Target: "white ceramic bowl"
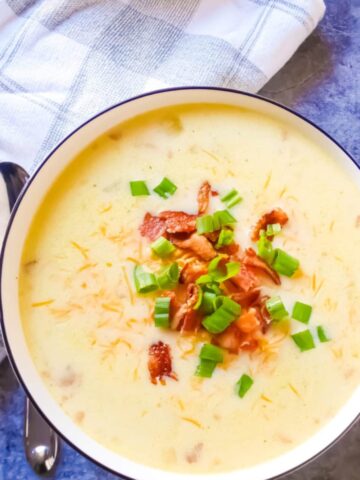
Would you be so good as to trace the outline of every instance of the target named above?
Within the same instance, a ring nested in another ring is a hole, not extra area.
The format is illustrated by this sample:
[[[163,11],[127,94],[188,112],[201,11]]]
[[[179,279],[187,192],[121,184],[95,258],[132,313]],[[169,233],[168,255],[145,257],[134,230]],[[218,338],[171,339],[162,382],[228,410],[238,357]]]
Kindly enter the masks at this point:
[[[80,151],[97,137],[117,124],[132,117],[157,108],[178,104],[203,102],[216,104],[220,103],[243,107],[263,113],[285,122],[304,133],[324,149],[351,174],[355,181],[360,183],[360,171],[349,155],[332,139],[315,125],[287,109],[271,101],[229,89],[201,88],[182,88],[159,91],[139,96],[108,109],[85,123],[60,143],[40,166],[27,184],[13,210],[3,245],[1,271],[1,301],[3,334],[9,357],[20,381],[31,399],[55,430],[80,452],[107,469],[133,479],[140,480],[207,480],[211,477],[215,480],[268,480],[298,467],[323,451],[342,435],[358,417],[360,410],[360,387],[333,419],[311,438],[291,451],[272,460],[252,467],[236,471],[207,475],[176,474],[148,467],[129,460],[105,448],[87,436],[62,410],[50,395],[34,365],[27,346],[21,324],[18,300],[18,274],[23,244],[33,216],[49,187],[64,168]]]

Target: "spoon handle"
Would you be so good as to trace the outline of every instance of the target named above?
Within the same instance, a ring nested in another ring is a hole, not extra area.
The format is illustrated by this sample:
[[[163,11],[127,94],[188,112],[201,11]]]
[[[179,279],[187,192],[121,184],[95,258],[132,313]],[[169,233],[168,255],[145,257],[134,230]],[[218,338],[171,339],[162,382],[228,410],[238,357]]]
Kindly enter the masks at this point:
[[[53,469],[57,459],[59,450],[59,440],[57,435],[49,426],[27,397],[26,402],[25,429],[25,433],[24,437],[26,458],[33,469],[37,474],[48,474]]]
[[[46,422],[31,403],[29,399],[26,399],[25,430],[25,446],[26,458],[35,472],[39,474],[48,473],[53,469],[58,455],[59,447],[59,440],[57,435]],[[0,189],[0,204],[2,212],[1,219],[3,223],[0,226],[0,244],[2,240],[8,218],[8,212],[11,211],[17,199],[29,176],[23,168],[13,163],[3,161],[0,165],[0,175],[3,179],[2,189]],[[1,337],[0,339],[0,362],[2,358]]]

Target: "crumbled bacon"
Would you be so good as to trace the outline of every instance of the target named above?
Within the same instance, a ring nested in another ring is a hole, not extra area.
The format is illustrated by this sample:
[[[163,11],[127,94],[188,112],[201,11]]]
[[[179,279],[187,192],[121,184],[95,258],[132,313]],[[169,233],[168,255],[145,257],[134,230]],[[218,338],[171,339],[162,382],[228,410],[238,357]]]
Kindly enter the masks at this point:
[[[207,210],[211,193],[211,185],[206,180],[201,186],[198,193],[198,215],[188,213],[181,211],[166,211],[160,212],[158,216],[151,215],[150,213],[146,213],[142,224],[139,229],[142,236],[146,237],[152,241],[162,235],[171,234],[187,233],[189,234],[196,231],[196,218],[200,215],[204,214]]]
[[[192,259],[192,260],[185,264],[181,271],[180,276],[180,283],[185,284],[193,283],[202,275],[207,273],[207,265],[203,262],[201,262],[196,259]]]
[[[139,229],[142,236],[144,236],[153,241],[160,236],[167,236],[167,234],[184,233],[193,233],[196,229],[196,215],[189,214],[184,212],[168,211],[163,211],[158,216],[154,216],[149,213],[146,213],[142,224]]]
[[[176,374],[172,372],[172,363],[170,349],[169,345],[165,344],[161,341],[157,342],[157,343],[150,346],[149,349],[148,367],[152,383],[157,384],[158,379],[163,385],[165,382],[164,378],[166,376],[171,378],[177,380]]]
[[[171,240],[174,245],[185,250],[189,250],[203,260],[208,261],[214,258],[217,254],[213,246],[209,240],[203,236],[193,233],[189,238],[183,239],[179,239],[174,236],[171,236]]]
[[[239,347],[240,350],[251,351],[253,351],[257,349],[259,345],[259,341],[253,333],[249,333],[251,334],[243,334],[240,346]]]
[[[243,310],[239,318],[235,322],[237,326],[241,331],[245,333],[249,333],[253,332],[259,328],[261,324],[259,319],[257,315],[257,312],[255,308],[249,308],[249,310]]]
[[[239,244],[234,243],[220,248],[219,251],[220,253],[224,253],[231,256],[236,254],[238,255],[241,253]]]
[[[258,341],[255,337],[253,333],[245,333],[241,331],[235,323],[233,323],[223,332],[219,334],[214,337],[214,342],[219,346],[227,350],[231,353],[238,354],[240,350],[255,350],[258,346]]]
[[[191,309],[186,312],[186,313],[183,319],[182,325],[181,330],[180,328],[181,333],[188,332],[186,333],[193,332],[198,332],[200,328],[202,319],[198,312],[195,310]]]
[[[154,241],[160,236],[164,235],[166,231],[166,226],[164,220],[163,220],[156,216],[151,215],[150,213],[146,213],[143,220],[143,223],[140,225],[139,230],[142,236],[147,237],[150,241]]]
[[[206,181],[204,182],[203,182],[199,190],[197,199],[198,201],[198,214],[201,215],[205,214],[208,208],[210,199],[211,191],[211,187],[210,182]]]
[[[165,226],[166,232],[170,234],[179,233],[193,233],[196,229],[196,221],[197,215],[189,214],[185,212],[179,211],[164,211],[159,214],[159,218],[165,222]]]
[[[221,231],[216,231],[212,232],[204,233],[203,236],[207,238],[211,243],[215,244],[218,240],[220,232]]]
[[[219,334],[214,337],[214,342],[219,346],[227,350],[231,353],[238,353],[242,339],[242,336],[240,331],[236,325],[232,324],[223,332]]]
[[[228,281],[226,283],[231,289],[231,285],[232,285],[238,288],[242,291],[247,292],[259,286],[259,282],[256,276],[246,265],[242,264],[239,273]]]
[[[188,252],[187,259],[181,270],[179,282],[175,291],[163,291],[162,295],[170,298],[170,321],[172,329],[184,333],[201,331],[204,312],[193,307],[200,301],[201,287],[195,283],[199,277],[208,273],[208,262],[218,255],[223,254],[217,268],[224,269],[227,262],[240,262],[240,270],[238,274],[225,281],[220,287],[226,295],[241,305],[243,311],[224,332],[211,336],[211,341],[232,353],[238,354],[241,350],[256,350],[262,337],[266,332],[271,322],[270,315],[266,308],[266,302],[269,297],[262,294],[260,287],[264,282],[265,276],[277,285],[281,284],[279,274],[274,270],[250,248],[243,251],[240,245],[234,242],[232,245],[216,248],[219,235],[219,231],[198,235],[196,231],[196,219],[208,211],[210,198],[219,194],[212,190],[209,182],[204,181],[198,191],[198,214],[191,214],[181,211],[164,211],[155,216],[147,213],[140,228],[140,233],[152,241],[162,235],[172,242],[175,246]],[[149,348],[148,366],[152,383],[165,383],[164,377],[177,378],[172,369],[170,347],[160,341]],[[252,240],[258,240],[260,229],[266,229],[267,225],[277,223],[283,226],[287,223],[288,217],[284,211],[278,208],[263,215],[256,225],[252,233]],[[194,461],[189,457],[189,462]]]
[[[256,309],[257,315],[261,323],[261,329],[262,333],[266,333],[270,325],[271,321],[271,319],[268,311],[266,307],[266,302],[270,297],[267,295],[263,295],[258,298],[256,302],[255,301],[252,307]]]
[[[255,241],[259,240],[260,230],[265,230],[269,224],[274,224],[278,223],[282,226],[288,222],[288,215],[280,208],[276,208],[265,214],[260,218],[253,229],[251,237],[252,240]]]
[[[173,318],[179,306],[177,301],[175,292],[170,290],[166,290],[162,292],[161,297],[166,297],[170,298],[170,318]]]
[[[247,248],[245,254],[242,260],[244,266],[246,266],[248,270],[251,269],[256,273],[261,273],[269,277],[275,284],[280,285],[281,281],[279,276],[277,272],[270,267],[264,260],[260,258],[252,248]]]
[[[232,299],[238,303],[243,307],[241,308],[248,308],[258,301],[260,294],[260,289],[258,288],[254,288],[254,289],[247,291],[241,292],[237,292],[230,294],[231,299]]]
[[[187,295],[185,303],[182,304],[175,314],[172,319],[171,325],[172,329],[180,330],[182,332],[197,331],[200,327],[201,323],[201,319],[194,307],[199,299],[200,291],[200,287],[194,283],[190,283],[187,288]]]

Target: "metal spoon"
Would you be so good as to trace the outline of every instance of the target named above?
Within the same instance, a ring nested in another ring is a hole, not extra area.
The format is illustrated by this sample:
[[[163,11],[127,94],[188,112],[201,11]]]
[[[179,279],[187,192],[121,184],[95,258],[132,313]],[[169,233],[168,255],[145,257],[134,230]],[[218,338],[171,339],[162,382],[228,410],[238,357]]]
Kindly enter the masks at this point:
[[[34,407],[28,397],[26,400],[25,425],[25,439],[24,437],[26,458],[33,469],[37,474],[47,474],[51,472],[55,465],[59,450],[59,438]],[[10,211],[11,211],[17,198],[26,182],[29,176],[23,168],[15,164],[8,162],[0,163],[0,173],[5,183]]]
[[[25,433],[25,449],[26,457],[33,470],[38,474],[49,474],[54,467],[58,456],[59,448],[59,440],[57,435],[49,426],[27,397],[26,402]]]

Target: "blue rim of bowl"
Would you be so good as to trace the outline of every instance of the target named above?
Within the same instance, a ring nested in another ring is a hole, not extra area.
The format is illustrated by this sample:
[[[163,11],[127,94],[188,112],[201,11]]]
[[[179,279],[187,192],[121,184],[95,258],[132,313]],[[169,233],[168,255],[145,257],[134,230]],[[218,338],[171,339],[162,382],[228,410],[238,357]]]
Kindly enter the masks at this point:
[[[162,94],[168,92],[192,90],[217,91],[238,94],[256,99],[273,105],[299,118],[320,132],[345,153],[345,154],[360,171],[360,167],[352,156],[330,135],[320,127],[310,120],[286,106],[280,103],[262,96],[234,89],[220,87],[206,86],[183,86],[156,90],[135,96],[113,105],[91,117],[75,129],[62,140],[47,156],[38,166],[24,187],[16,201],[11,213],[4,237],[0,257],[0,286],[2,281],[3,267],[3,260],[10,230],[20,204],[35,178],[43,167],[58,149],[71,137],[86,125],[105,113],[134,101],[150,96]],[[74,444],[48,419],[34,400],[23,379],[12,354],[11,347],[8,340],[3,315],[3,307],[0,288],[0,325],[8,357],[12,367],[18,379],[26,394],[43,418],[62,439],[76,451],[93,463],[116,476],[121,477],[127,480],[136,480],[135,478],[127,476],[108,467],[81,450],[81,448]],[[272,480],[279,479],[285,475],[292,473],[318,458],[328,450],[344,436],[360,418],[360,411],[356,418],[331,443],[302,463],[274,477],[270,477],[265,480]]]

